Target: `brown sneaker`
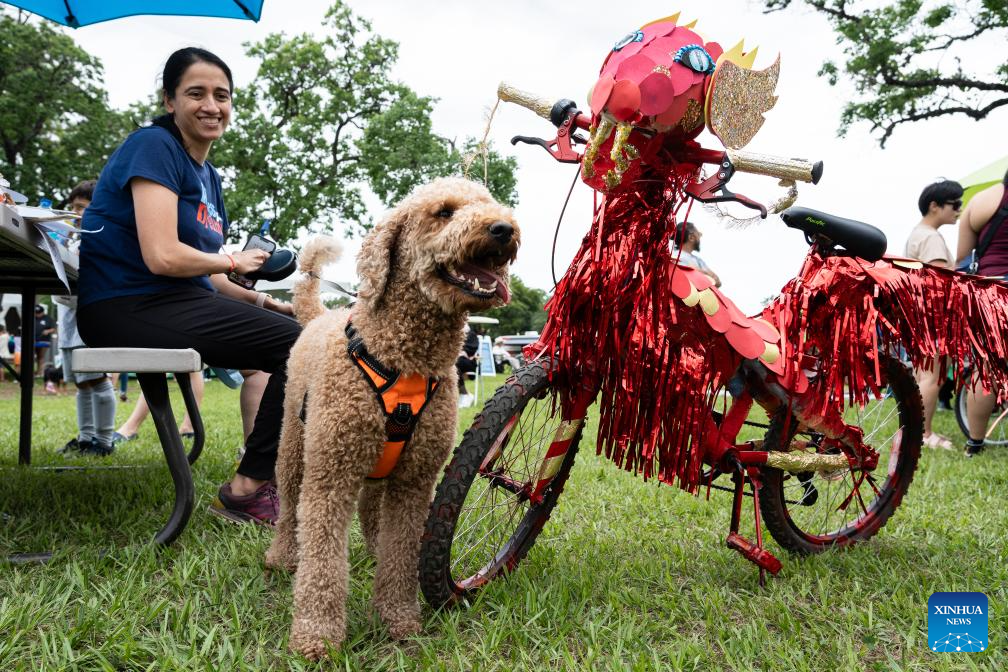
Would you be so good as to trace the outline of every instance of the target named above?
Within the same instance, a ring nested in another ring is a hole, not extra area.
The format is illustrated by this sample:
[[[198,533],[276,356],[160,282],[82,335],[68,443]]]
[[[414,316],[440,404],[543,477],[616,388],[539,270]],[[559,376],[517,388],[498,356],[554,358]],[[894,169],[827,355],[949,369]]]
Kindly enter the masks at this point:
[[[231,521],[239,523],[252,522],[263,525],[274,526],[279,515],[279,499],[275,483],[271,481],[261,486],[253,493],[245,496],[232,495],[230,482],[221,486],[215,499],[210,506],[211,512]]]

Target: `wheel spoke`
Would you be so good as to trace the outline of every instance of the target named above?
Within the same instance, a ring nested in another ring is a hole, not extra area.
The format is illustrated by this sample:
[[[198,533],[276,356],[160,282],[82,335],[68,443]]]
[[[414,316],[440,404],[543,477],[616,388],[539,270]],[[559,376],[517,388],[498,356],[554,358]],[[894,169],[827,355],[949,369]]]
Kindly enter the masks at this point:
[[[551,397],[538,399],[531,396],[510,425],[510,434],[499,455],[476,476],[459,510],[448,563],[451,576],[462,585],[493,577],[506,565],[513,546],[521,541],[514,537],[528,515],[533,515],[537,505],[528,500],[527,494],[535,485],[535,480],[561,421],[558,410]]]
[[[852,404],[843,413],[844,422],[861,429],[864,443],[879,454],[879,468],[875,473],[849,469],[816,471],[799,478],[797,474],[783,475],[777,481],[776,506],[783,507],[785,526],[775,523],[777,539],[801,539],[801,545],[791,542],[790,548],[807,552],[809,548],[822,548],[834,544],[845,544],[873,535],[891,511],[893,490],[906,488],[913,473],[906,474],[906,463],[915,464],[920,445],[909,445],[908,441],[919,441],[919,429],[908,434],[904,425],[908,417],[920,420],[919,414],[914,414],[912,403],[917,394],[909,370],[894,361],[886,365],[891,385],[881,399],[871,399],[863,408]],[[820,435],[806,430],[795,435],[794,442],[809,444],[809,449],[837,455],[841,447],[834,447]],[[850,397],[845,395],[844,402],[849,404]],[[786,422],[782,416],[774,422]],[[813,490],[818,495],[812,500]],[[888,507],[888,513],[879,513]]]

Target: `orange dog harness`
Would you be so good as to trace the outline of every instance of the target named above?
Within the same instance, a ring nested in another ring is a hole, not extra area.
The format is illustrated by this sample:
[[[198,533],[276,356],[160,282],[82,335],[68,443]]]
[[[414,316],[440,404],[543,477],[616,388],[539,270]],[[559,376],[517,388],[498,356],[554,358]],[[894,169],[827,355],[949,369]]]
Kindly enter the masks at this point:
[[[373,388],[386,419],[386,438],[383,451],[368,478],[379,479],[387,477],[397,464],[400,455],[412,435],[421,414],[439,386],[439,377],[425,377],[419,374],[403,375],[398,371],[384,366],[366,350],[362,338],[348,321],[345,331],[348,338],[348,355]]]

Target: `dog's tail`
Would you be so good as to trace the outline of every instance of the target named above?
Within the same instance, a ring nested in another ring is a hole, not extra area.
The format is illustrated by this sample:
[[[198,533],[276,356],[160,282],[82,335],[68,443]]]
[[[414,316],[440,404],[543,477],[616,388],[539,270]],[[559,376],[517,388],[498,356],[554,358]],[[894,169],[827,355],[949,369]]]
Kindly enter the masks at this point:
[[[337,239],[327,236],[318,236],[309,241],[299,256],[300,268],[305,276],[293,286],[293,303],[295,316],[303,326],[326,311],[320,299],[319,273],[324,266],[339,260],[342,255],[342,245]]]

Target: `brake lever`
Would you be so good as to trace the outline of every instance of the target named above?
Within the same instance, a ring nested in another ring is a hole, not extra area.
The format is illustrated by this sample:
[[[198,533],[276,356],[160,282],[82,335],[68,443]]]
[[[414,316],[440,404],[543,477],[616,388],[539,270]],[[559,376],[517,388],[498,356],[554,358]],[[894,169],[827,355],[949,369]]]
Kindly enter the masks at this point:
[[[571,114],[558,128],[556,138],[549,140],[528,136],[514,136],[511,140],[512,145],[519,143],[534,144],[542,147],[557,161],[563,163],[580,163],[581,155],[572,147],[572,142],[583,144],[587,141],[572,131],[575,115]]]
[[[726,202],[731,201],[736,202],[748,208],[759,211],[761,218],[765,219],[768,213],[767,208],[763,205],[741,194],[735,193],[729,190],[726,185],[733,175],[735,170],[730,161],[726,157],[718,167],[718,172],[701,182],[691,184],[686,187],[685,192],[696,200],[706,203]]]

